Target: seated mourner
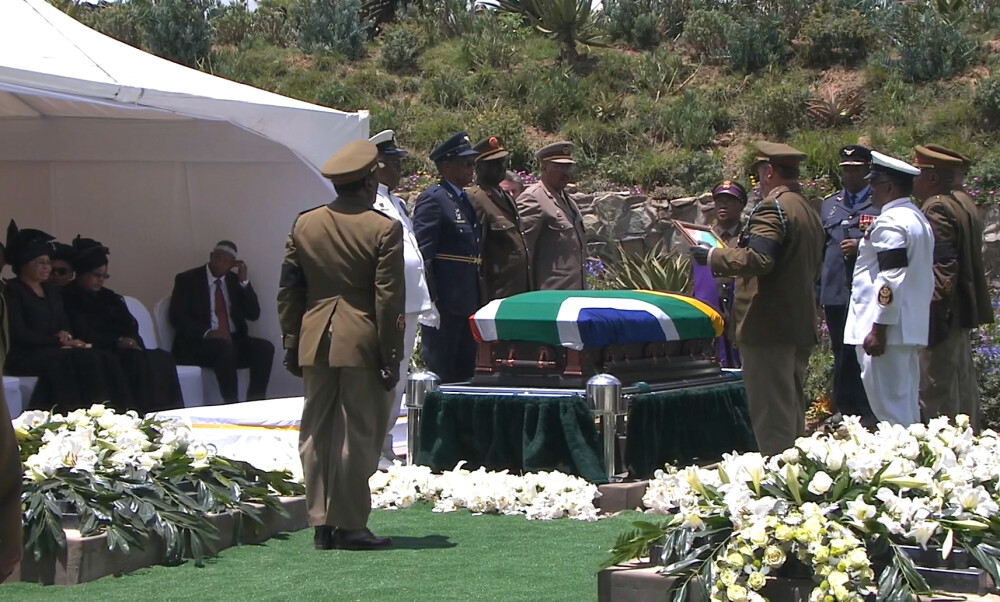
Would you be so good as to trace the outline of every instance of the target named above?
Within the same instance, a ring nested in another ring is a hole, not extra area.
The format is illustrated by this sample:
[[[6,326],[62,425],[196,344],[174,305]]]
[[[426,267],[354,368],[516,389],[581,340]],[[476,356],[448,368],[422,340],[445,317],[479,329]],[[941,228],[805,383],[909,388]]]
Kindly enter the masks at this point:
[[[7,254],[16,277],[7,284],[3,294],[7,304],[10,334],[10,349],[5,365],[5,374],[17,376],[36,376],[39,380],[26,407],[33,409],[54,409],[61,412],[87,407],[94,403],[105,403],[117,409],[132,408],[132,399],[126,381],[116,357],[110,352],[90,347],[83,341],[73,335],[63,304],[61,289],[47,282],[50,272],[51,236],[38,230],[18,230],[13,221],[8,229]]]
[[[122,297],[104,285],[109,276],[108,267],[108,249],[95,240],[77,237],[73,242],[75,253],[73,264],[76,277],[64,290],[65,305],[75,337],[97,348],[114,353],[121,365],[138,412],[142,413],[182,407],[182,398],[174,360],[169,351],[157,349],[146,349],[138,331],[138,324],[129,311]]]

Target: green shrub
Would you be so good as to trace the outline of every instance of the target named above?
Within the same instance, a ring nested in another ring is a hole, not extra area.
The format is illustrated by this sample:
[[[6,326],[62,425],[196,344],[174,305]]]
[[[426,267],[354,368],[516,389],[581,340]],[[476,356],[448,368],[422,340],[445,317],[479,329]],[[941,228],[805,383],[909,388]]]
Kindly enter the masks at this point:
[[[410,2],[404,11],[397,15],[397,22],[410,22],[422,29],[424,34],[431,45],[435,45],[439,42],[446,39],[461,37],[475,30],[481,20],[490,15],[479,15],[475,12],[470,10],[467,0],[431,0],[424,2]]]
[[[682,56],[664,49],[659,49],[650,53],[643,53],[635,64],[634,70],[631,74],[634,88],[638,91],[644,92],[658,99],[671,94],[685,82],[694,70],[693,66],[685,64]]]
[[[213,4],[212,0],[159,0],[142,11],[146,36],[146,45],[149,51],[157,55],[189,67],[197,68],[198,64],[208,58],[213,43],[213,31],[206,14]]]
[[[451,67],[442,65],[428,71],[425,75],[421,91],[421,99],[426,103],[448,108],[456,108],[466,103],[468,96],[468,91],[463,73]]]
[[[723,106],[709,102],[705,95],[687,89],[681,97],[670,103],[656,103],[642,112],[647,118],[647,129],[654,138],[660,141],[668,141],[682,147],[694,150],[702,148],[712,143],[718,131],[728,128],[731,124],[731,119]]]
[[[708,190],[715,183],[723,177],[722,160],[720,156],[698,151],[694,152],[683,150],[664,152],[649,150],[627,156],[611,156],[601,162],[600,168],[609,180],[619,182],[632,182],[649,191],[659,186],[672,186],[686,194],[699,194]]]
[[[420,29],[408,23],[404,22],[387,26],[381,34],[381,50],[379,60],[381,65],[389,71],[398,73],[415,71],[418,65],[418,59],[425,46],[425,40]]]
[[[462,55],[466,63],[473,69],[487,67],[506,69],[515,65],[520,61],[523,47],[531,31],[523,25],[522,20],[516,15],[508,13],[491,14],[491,20],[474,32],[462,37]]]
[[[970,169],[966,177],[966,188],[977,203],[984,205],[1000,205],[1000,150],[994,149],[988,154],[975,158],[977,159]]]
[[[779,138],[787,138],[790,132],[805,122],[805,103],[811,95],[807,87],[793,80],[783,80],[761,79],[754,83],[747,94],[744,112],[748,128],[755,132]]]
[[[590,107],[590,101],[588,97],[588,87],[583,80],[571,72],[558,69],[550,69],[539,78],[530,89],[527,99],[520,102],[526,115],[533,125],[550,132],[556,132],[569,120],[575,116],[582,116]]]
[[[825,178],[831,182],[831,187],[840,188],[839,149],[848,144],[857,144],[859,137],[859,132],[852,130],[844,130],[826,129],[824,130],[803,130],[796,133],[789,143],[793,147],[807,154],[808,158],[802,163],[802,170],[803,180],[821,180]]]
[[[253,13],[248,10],[246,0],[216,7],[209,13],[209,21],[214,31],[215,44],[240,46],[251,37],[254,22]]]
[[[365,91],[342,80],[334,80],[322,86],[317,92],[314,100],[316,104],[347,111],[352,111],[360,109],[367,109],[370,105],[372,99]]]
[[[560,132],[561,137],[574,143],[577,148],[577,153],[583,156],[592,163],[598,163],[603,156],[632,153],[645,145],[642,132],[634,120],[623,119],[610,122],[593,119],[576,119],[564,125]]]
[[[730,67],[735,71],[743,73],[753,73],[765,68],[773,66],[780,67],[786,63],[791,53],[789,35],[782,17],[766,17],[762,16],[745,23],[740,23],[729,30],[727,47],[729,53]]]
[[[586,79],[593,89],[605,91],[616,94],[621,94],[636,91],[635,73],[640,69],[641,58],[635,55],[614,50],[596,52],[591,55],[596,61]]]
[[[122,3],[102,4],[93,10],[79,12],[78,17],[85,24],[102,33],[134,47],[142,49],[146,34],[141,11],[145,4],[133,0],[133,2]]]
[[[685,23],[682,36],[685,43],[689,45],[697,57],[707,60],[716,60],[724,58],[727,53],[727,41],[730,30],[736,27],[736,23],[732,17],[720,10],[696,10],[691,13]]]
[[[995,128],[1000,127],[1000,73],[979,81],[975,93],[974,105],[983,121],[988,127]]]
[[[664,27],[663,20],[656,10],[660,3],[656,0],[609,0],[605,5],[605,13],[608,18],[609,33],[612,40],[621,41],[636,49],[649,49],[657,46],[661,39],[661,31]]]
[[[964,35],[960,29],[950,24],[932,10],[926,10],[922,14],[911,16],[899,39],[899,65],[905,78],[909,81],[920,82],[950,77],[961,73],[966,67],[975,48],[975,43]]]
[[[401,101],[395,100],[389,102],[375,103],[370,108],[369,132],[375,133],[388,129],[394,129],[398,143],[401,147],[413,150],[411,146],[413,142],[408,135],[413,122],[412,116],[413,106],[409,99]]]
[[[282,48],[287,48],[294,43],[296,36],[294,28],[288,16],[288,11],[283,7],[278,5],[258,3],[257,9],[252,12],[252,28],[251,35],[254,41],[261,41]]]
[[[308,52],[339,52],[351,60],[356,60],[364,56],[371,22],[361,22],[359,18],[361,0],[296,0],[291,6],[291,15],[298,28],[298,46]]]
[[[867,18],[856,10],[833,10],[825,6],[811,14],[806,20],[800,30],[800,36],[807,43],[802,52],[806,63],[812,66],[822,68],[837,64],[852,66],[865,59],[875,36],[875,32]]]
[[[498,136],[503,139],[504,146],[510,154],[508,158],[508,164],[511,169],[518,170],[527,170],[531,167],[533,160],[533,152],[529,147],[525,134],[523,121],[514,109],[504,108],[496,108],[476,113],[475,118],[468,126],[468,131],[473,143],[491,136]]]
[[[355,70],[344,80],[347,86],[355,88],[369,95],[373,101],[381,101],[397,93],[399,89],[399,83],[398,79],[373,67]]]
[[[865,98],[865,120],[870,123],[886,125],[900,125],[910,122],[913,117],[913,106],[916,96],[916,89],[912,84],[905,82],[897,71],[889,71],[884,78],[868,76],[870,84],[869,91]],[[882,67],[870,61],[866,73],[870,73],[874,70],[881,73]]]

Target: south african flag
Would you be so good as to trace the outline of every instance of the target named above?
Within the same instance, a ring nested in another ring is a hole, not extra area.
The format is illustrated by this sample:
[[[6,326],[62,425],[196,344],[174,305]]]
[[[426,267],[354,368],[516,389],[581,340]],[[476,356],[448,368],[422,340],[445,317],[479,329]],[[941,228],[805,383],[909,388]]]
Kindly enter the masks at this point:
[[[578,350],[588,347],[601,347],[613,344],[644,343],[716,338],[723,332],[723,319],[713,308],[694,298],[682,294],[637,290],[614,291],[608,290],[586,291],[535,291],[493,301],[476,312],[470,319],[474,335],[478,341],[527,341],[566,347]]]

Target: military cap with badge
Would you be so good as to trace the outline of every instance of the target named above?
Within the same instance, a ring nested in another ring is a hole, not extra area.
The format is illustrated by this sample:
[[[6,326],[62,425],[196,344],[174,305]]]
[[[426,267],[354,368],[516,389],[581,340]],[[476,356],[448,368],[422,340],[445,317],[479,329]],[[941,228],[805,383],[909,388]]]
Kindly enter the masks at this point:
[[[538,161],[543,162],[549,162],[559,164],[575,164],[572,155],[574,148],[573,143],[566,141],[560,141],[544,146],[536,151],[535,156]]]
[[[841,148],[838,154],[839,158],[839,166],[866,166],[870,164],[872,159],[872,151],[863,145],[854,144],[848,145]]]
[[[490,161],[503,159],[509,156],[509,152],[504,146],[502,138],[495,136],[491,136],[475,144],[473,148],[477,153],[476,162]]]
[[[407,151],[397,146],[394,130],[383,130],[370,138],[369,141],[376,146],[377,152],[380,156],[404,158],[410,154]]]
[[[913,164],[917,167],[923,169],[951,169],[955,170],[964,169],[969,165],[969,160],[955,151],[946,148],[939,145],[931,145],[921,146],[919,145],[914,148],[914,155]]]
[[[376,145],[367,140],[357,140],[349,143],[333,154],[323,165],[320,173],[335,184],[349,184],[368,177],[376,169],[378,152]]]
[[[722,195],[728,195],[734,197],[744,206],[748,203],[748,196],[746,188],[738,182],[731,180],[724,180],[713,187],[712,194],[713,198]]]
[[[430,153],[429,157],[434,163],[438,163],[455,159],[462,157],[477,155],[478,153],[472,148],[468,134],[463,131],[455,134],[449,138]]]

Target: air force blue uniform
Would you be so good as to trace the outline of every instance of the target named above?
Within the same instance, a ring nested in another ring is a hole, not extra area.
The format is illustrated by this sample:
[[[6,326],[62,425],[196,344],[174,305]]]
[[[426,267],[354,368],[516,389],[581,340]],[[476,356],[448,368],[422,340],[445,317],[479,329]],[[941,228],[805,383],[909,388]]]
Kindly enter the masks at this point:
[[[419,195],[414,208],[413,227],[425,264],[425,274],[430,294],[440,316],[439,328],[422,327],[422,356],[428,368],[439,376],[442,382],[456,382],[468,380],[475,371],[476,348],[468,318],[480,308],[479,270],[481,262],[481,228],[474,207],[464,191],[443,179]],[[431,154],[432,161],[475,155],[464,132],[452,137]]]
[[[850,286],[856,258],[846,259],[839,245],[847,238],[859,240],[864,236],[859,224],[862,215],[877,215],[878,211],[871,203],[869,187],[855,194],[843,189],[827,198],[822,203],[820,216],[826,235],[819,291],[819,302],[823,305],[830,336],[835,363],[834,370],[833,395],[837,410],[841,413],[871,418],[872,414],[862,382],[854,346],[843,344],[844,332],[850,300]]]

